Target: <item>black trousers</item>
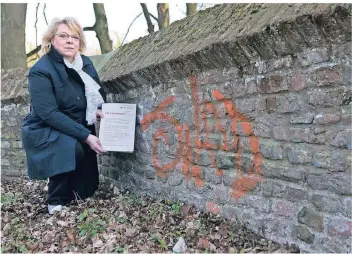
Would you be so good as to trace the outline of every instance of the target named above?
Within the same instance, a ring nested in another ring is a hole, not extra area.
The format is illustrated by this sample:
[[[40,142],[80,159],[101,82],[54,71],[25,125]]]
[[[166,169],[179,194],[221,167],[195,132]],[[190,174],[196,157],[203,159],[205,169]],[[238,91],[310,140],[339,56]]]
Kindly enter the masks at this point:
[[[74,171],[69,172],[56,175],[49,178],[48,191],[48,197],[47,201],[49,205],[66,205],[77,198],[78,199],[84,199],[90,197],[94,194],[98,187],[99,183],[99,176],[98,172],[97,163],[96,153],[90,149],[88,145],[84,143],[77,142],[75,150],[76,162],[76,166]]]

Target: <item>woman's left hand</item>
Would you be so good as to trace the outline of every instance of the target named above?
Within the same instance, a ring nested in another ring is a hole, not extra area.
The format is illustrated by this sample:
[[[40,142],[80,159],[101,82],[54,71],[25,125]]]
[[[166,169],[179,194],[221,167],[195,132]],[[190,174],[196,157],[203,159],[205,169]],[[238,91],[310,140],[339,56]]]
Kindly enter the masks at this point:
[[[104,118],[104,115],[101,110],[97,110],[96,115],[97,119],[100,120],[102,118]]]

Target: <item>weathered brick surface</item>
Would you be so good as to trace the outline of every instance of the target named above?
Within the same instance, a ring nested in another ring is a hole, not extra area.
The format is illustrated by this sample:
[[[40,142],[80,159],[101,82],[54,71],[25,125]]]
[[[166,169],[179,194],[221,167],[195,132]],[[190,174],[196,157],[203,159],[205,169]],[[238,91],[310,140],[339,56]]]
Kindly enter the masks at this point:
[[[298,213],[298,222],[304,224],[313,229],[319,232],[321,232],[325,229],[324,228],[323,216],[310,209],[306,207],[302,207],[304,208]]]
[[[351,80],[351,5],[347,4],[224,4],[172,24],[168,28],[125,45],[111,55],[99,72],[110,102],[136,103],[137,109],[135,149],[134,154],[108,153],[99,157],[100,173],[120,186],[149,194],[157,198],[168,198],[191,203],[204,210],[247,223],[250,228],[273,240],[298,244],[302,250],[314,252],[351,252],[351,246],[347,242],[351,235],[351,136],[352,97]],[[2,174],[15,176],[25,172],[25,162],[20,140],[19,125],[27,110],[28,101],[22,92],[26,85],[24,71],[2,72],[4,82],[14,86],[2,91]],[[168,142],[163,138],[153,139],[157,129],[164,129]],[[163,100],[171,103],[163,107],[159,105]],[[216,23],[212,17],[219,17]]]
[[[29,110],[29,105],[27,87],[27,79],[28,71],[20,68],[15,69],[7,70],[6,71],[2,70],[1,77],[1,114],[2,118],[1,123],[1,147],[2,151],[1,162],[1,173],[4,178],[9,177],[13,177],[27,174],[26,163],[26,158],[23,150],[20,131],[22,120],[27,114]]]

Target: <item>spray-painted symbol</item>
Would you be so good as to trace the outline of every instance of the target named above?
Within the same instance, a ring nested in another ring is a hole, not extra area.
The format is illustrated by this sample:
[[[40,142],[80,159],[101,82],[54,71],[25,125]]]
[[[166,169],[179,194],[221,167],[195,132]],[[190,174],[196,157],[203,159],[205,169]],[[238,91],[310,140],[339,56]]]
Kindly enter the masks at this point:
[[[190,83],[194,105],[195,137],[195,147],[200,150],[205,149],[209,149],[210,157],[213,167],[216,168],[216,175],[221,176],[224,172],[218,167],[218,163],[215,159],[215,149],[220,149],[228,152],[232,148],[237,150],[234,158],[235,162],[236,176],[232,184],[232,197],[238,199],[242,197],[246,192],[254,188],[263,179],[261,175],[261,166],[263,163],[263,158],[259,150],[259,141],[254,135],[249,119],[238,111],[231,101],[225,98],[218,90],[214,90],[213,95],[216,100],[224,104],[227,114],[231,120],[231,132],[234,138],[231,143],[228,138],[226,130],[221,124],[221,120],[216,111],[214,104],[210,101],[205,101],[202,105],[203,130],[203,134],[208,138],[207,120],[205,116],[206,112],[213,114],[216,121],[216,128],[221,134],[223,143],[219,146],[215,144],[211,144],[207,139],[201,141],[200,137],[201,133],[200,124],[200,104],[198,98],[198,89],[196,83],[196,76],[190,75]],[[153,164],[159,177],[167,177],[170,172],[175,169],[176,165],[181,163],[184,176],[188,181],[192,176],[197,187],[204,186],[204,181],[201,176],[201,167],[194,162],[199,162],[200,155],[196,153],[196,158],[193,157],[192,149],[190,142],[189,127],[187,123],[183,125],[163,110],[175,102],[175,96],[169,96],[159,104],[156,109],[144,116],[143,120],[141,121],[143,130],[148,129],[149,125],[156,120],[170,123],[177,131],[178,146],[176,152],[176,159],[165,165],[160,165],[158,157],[158,143],[161,137],[169,145],[167,133],[164,128],[157,129],[153,135],[152,147],[153,159]],[[239,124],[249,138],[249,144],[253,159],[247,174],[244,174],[242,168],[242,148],[239,146],[240,136],[235,133]],[[184,131],[184,138],[182,134]]]

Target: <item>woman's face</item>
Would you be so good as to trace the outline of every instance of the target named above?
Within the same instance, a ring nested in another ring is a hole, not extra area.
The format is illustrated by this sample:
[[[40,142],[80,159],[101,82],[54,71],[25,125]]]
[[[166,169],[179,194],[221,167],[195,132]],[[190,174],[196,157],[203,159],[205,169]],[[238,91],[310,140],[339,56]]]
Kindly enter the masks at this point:
[[[52,43],[56,50],[61,54],[68,60],[72,62],[75,56],[79,49],[80,43],[80,38],[78,34],[70,29],[67,25],[63,24],[60,24],[57,29],[57,31],[53,39]]]

